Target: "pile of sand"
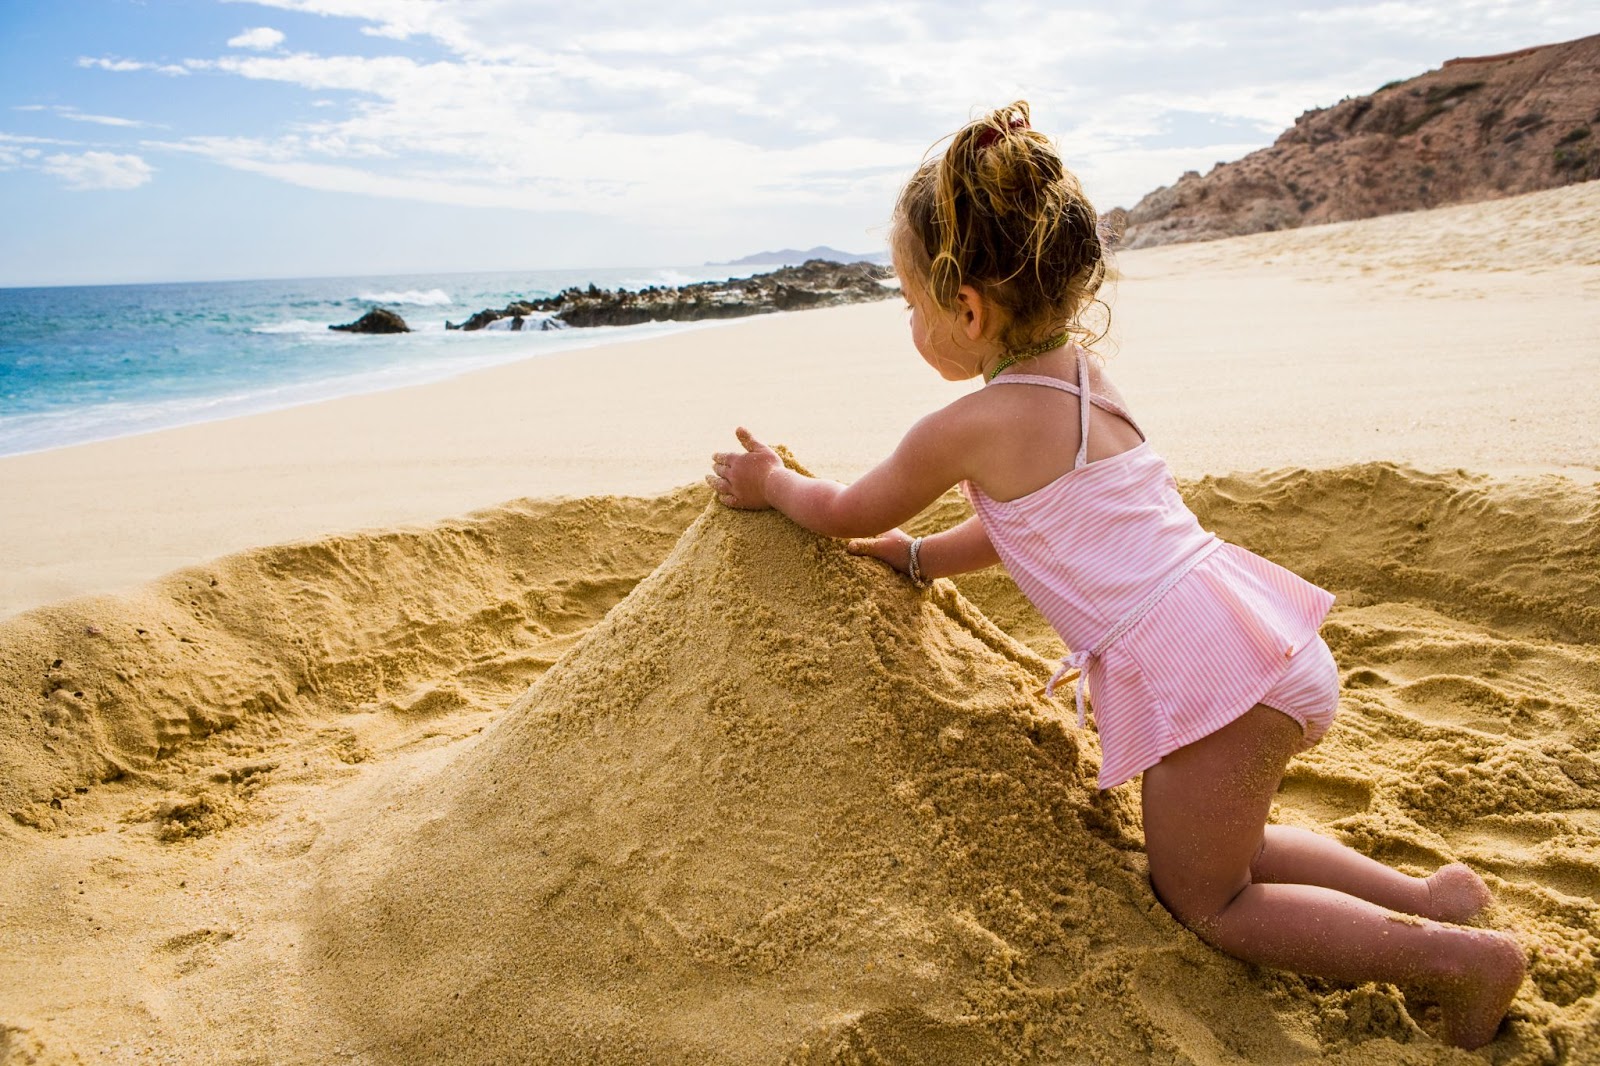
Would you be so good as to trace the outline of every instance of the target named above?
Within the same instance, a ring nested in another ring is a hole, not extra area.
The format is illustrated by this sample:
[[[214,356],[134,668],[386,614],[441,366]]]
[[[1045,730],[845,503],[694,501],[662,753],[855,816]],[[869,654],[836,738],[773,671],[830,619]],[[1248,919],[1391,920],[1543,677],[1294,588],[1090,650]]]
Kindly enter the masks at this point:
[[[137,598],[83,600],[0,623],[0,789],[14,822],[0,837],[15,889],[1,905],[0,1063],[123,1054],[197,1060],[681,1062],[1444,1062],[1459,1056],[1431,1039],[1432,1011],[1385,985],[1346,987],[1248,967],[1208,949],[1161,910],[1146,884],[1134,790],[1094,791],[1097,744],[1039,692],[1059,643],[997,570],[923,592],[772,514],[729,513],[689,490],[668,498],[523,505],[434,528],[262,550],[169,578]],[[1515,931],[1530,953],[1531,972],[1489,1057],[1502,1064],[1575,1061],[1600,1055],[1600,489],[1553,478],[1496,481],[1379,465],[1204,479],[1184,487],[1205,525],[1296,568],[1341,596],[1325,630],[1346,678],[1341,716],[1326,741],[1293,763],[1274,816],[1320,829],[1413,872],[1464,859],[1483,871],[1501,898],[1484,922]],[[952,497],[919,521],[941,526],[963,515]]]
[[[947,590],[923,598],[905,582],[772,514],[741,516],[711,505],[665,562],[471,748],[434,776],[407,784],[333,850],[313,912],[307,955],[315,985],[380,1059],[606,1061],[820,1062],[853,1043],[905,1050],[917,1061],[977,1061],[1047,1043],[1095,1060],[1161,1031],[1142,1011],[1082,1010],[1082,988],[1131,976],[1095,946],[1152,940],[1151,926],[1170,925],[1139,884],[1135,819],[1125,804],[1102,802],[1089,786],[1093,760],[1034,692],[1048,669]]]

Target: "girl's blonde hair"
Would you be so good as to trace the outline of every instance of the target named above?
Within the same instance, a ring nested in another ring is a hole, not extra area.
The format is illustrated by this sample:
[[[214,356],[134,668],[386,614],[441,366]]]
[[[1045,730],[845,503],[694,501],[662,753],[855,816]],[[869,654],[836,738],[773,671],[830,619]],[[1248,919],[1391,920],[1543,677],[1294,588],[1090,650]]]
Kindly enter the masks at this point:
[[[953,309],[960,287],[971,284],[1005,313],[998,341],[1005,348],[1016,349],[1068,331],[1089,345],[1103,337],[1109,325],[1109,308],[1095,297],[1107,271],[1096,213],[1049,139],[1029,126],[1029,104],[1019,100],[957,130],[942,156],[925,159],[900,194],[892,222],[892,245],[898,269],[913,278],[940,308]],[[1081,321],[1092,304],[1104,309],[1104,323],[1097,331]]]

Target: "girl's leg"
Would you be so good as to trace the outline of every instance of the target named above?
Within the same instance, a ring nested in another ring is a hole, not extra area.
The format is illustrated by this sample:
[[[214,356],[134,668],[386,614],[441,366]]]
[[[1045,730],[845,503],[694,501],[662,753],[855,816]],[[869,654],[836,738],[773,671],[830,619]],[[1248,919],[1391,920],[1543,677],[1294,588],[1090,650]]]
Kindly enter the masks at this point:
[[[1403,919],[1364,899],[1320,885],[1253,883],[1250,869],[1264,842],[1267,815],[1282,772],[1302,738],[1298,724],[1280,712],[1259,705],[1228,726],[1169,755],[1145,773],[1143,787],[1144,820],[1151,879],[1158,897],[1179,920],[1212,945],[1249,962],[1347,981],[1375,980],[1421,987],[1439,1000],[1444,1013],[1445,1039],[1462,1047],[1477,1047],[1491,1040],[1523,977],[1526,962],[1521,948],[1506,934]]]
[[[1250,868],[1252,882],[1317,885],[1353,895],[1386,908],[1448,922],[1465,922],[1481,912],[1492,900],[1487,886],[1471,868],[1459,863],[1447,865],[1426,878],[1412,878],[1318,833],[1287,826],[1267,825],[1261,847]]]

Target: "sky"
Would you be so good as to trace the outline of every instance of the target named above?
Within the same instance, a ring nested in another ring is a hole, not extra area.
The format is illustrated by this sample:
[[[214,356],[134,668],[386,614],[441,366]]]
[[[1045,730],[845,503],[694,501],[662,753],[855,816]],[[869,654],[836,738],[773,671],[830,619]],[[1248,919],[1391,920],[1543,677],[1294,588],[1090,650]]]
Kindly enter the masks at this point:
[[[1444,60],[1572,39],[1600,31],[1594,0],[1399,0],[1299,3],[1252,0],[1117,0],[1103,4],[854,0],[535,3],[505,0],[0,0],[0,286],[693,264],[783,247],[880,250],[897,188],[934,143],[985,110],[1025,98],[1102,211],[1269,144],[1303,112],[1438,67]]]

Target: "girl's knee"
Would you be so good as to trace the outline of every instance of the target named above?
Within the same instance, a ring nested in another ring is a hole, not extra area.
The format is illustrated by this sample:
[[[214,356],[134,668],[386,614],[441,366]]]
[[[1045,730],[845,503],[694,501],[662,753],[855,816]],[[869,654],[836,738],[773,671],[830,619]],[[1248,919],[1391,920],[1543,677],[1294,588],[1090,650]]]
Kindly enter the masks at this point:
[[[1220,898],[1217,893],[1200,890],[1193,887],[1174,884],[1152,872],[1151,885],[1155,896],[1165,909],[1182,925],[1208,943],[1214,944],[1220,914],[1232,897]]]

